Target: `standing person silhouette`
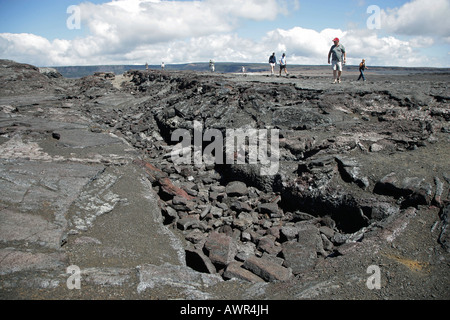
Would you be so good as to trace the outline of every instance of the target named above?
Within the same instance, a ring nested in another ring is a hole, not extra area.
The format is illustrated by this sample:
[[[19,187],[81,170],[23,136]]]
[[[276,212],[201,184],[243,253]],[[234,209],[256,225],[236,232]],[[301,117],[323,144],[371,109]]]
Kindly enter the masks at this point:
[[[274,69],[276,64],[276,57],[274,52],[270,57],[269,60],[269,64],[271,68],[271,74],[273,77],[274,73]]]
[[[343,68],[343,64],[347,63],[346,62],[346,52],[345,47],[341,44],[340,43],[340,38],[336,38],[333,40],[334,44],[330,49],[328,56],[328,64],[332,63],[334,79],[334,83],[341,83],[341,79]]]
[[[287,76],[288,76],[287,67],[286,55],[284,52],[280,61],[280,76],[281,78],[281,74],[283,70],[284,70],[284,71],[286,75]]]
[[[359,66],[360,75],[358,79],[358,81],[362,79],[363,79],[364,83],[366,80],[364,72],[367,68],[368,69],[370,68],[366,67],[365,59],[363,59]]]

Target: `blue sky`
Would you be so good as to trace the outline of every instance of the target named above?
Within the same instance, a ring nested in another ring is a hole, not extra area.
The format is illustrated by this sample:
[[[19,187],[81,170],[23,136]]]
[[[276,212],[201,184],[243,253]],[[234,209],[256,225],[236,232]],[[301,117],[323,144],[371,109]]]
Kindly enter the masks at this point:
[[[23,33],[31,32],[53,40],[57,38],[72,39],[82,34],[82,30],[70,30],[66,28],[66,21],[69,15],[65,10],[72,5],[76,5],[87,1],[67,0],[0,0],[0,32]],[[260,22],[251,20],[241,21],[242,27],[238,30],[241,34],[251,38],[263,35],[268,30],[275,28],[289,28],[300,26],[317,30],[330,27],[339,28],[345,28],[350,22],[365,23],[368,16],[366,12],[367,6],[358,4],[362,2],[355,0],[346,1],[326,0],[320,1],[299,1],[300,10],[292,10],[289,14],[274,21],[266,21]],[[376,1],[379,6],[392,8],[403,4],[407,1],[393,0],[389,1]],[[91,0],[90,3],[99,4],[110,2],[102,0]]]
[[[261,62],[265,63],[271,52],[286,52],[290,63],[303,64],[326,64],[326,57],[333,37],[340,37],[347,50],[350,64],[356,64],[363,58],[373,65],[421,66],[450,67],[450,0],[328,0],[314,1],[292,0],[207,0],[199,1],[129,0],[96,0],[88,1],[66,0],[0,0],[0,58],[9,59],[41,66],[113,64],[158,64],[162,61],[169,63],[183,63],[205,61]],[[70,5],[76,5],[79,11],[80,28],[71,29],[67,27],[68,18],[75,17],[66,11]],[[366,10],[373,4],[380,10],[377,16],[382,26],[378,29],[368,29],[367,22],[373,15]]]

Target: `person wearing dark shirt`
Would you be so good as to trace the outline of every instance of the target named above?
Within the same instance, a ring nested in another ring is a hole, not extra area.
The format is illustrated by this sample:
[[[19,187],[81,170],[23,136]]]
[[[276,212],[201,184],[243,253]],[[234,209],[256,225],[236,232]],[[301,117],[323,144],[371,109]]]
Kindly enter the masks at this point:
[[[271,67],[271,75],[274,75],[274,68],[276,64],[276,57],[274,52],[270,57],[269,59],[269,63]]]
[[[364,72],[366,69],[370,69],[366,67],[365,59],[363,59],[359,66],[360,76],[359,75],[358,81],[362,79],[364,80],[362,81],[366,81],[365,75]]]

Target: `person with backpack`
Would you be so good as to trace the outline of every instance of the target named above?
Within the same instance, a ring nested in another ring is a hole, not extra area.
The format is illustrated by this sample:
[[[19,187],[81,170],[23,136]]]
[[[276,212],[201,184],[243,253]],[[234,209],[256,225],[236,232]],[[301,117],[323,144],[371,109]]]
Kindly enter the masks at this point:
[[[362,78],[365,83],[366,79],[364,74],[364,72],[367,68],[368,69],[370,68],[366,67],[365,59],[363,59],[359,66],[360,76],[359,75],[358,81]]]
[[[270,57],[269,60],[269,64],[271,67],[271,74],[273,77],[274,73],[274,69],[276,64],[276,57],[274,52]]]

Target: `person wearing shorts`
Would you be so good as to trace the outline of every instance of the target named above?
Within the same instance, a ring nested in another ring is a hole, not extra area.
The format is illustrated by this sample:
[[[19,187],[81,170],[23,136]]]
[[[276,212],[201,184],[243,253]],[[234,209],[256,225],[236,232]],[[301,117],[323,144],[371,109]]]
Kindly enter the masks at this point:
[[[343,64],[347,63],[346,62],[346,53],[345,48],[340,42],[339,38],[336,38],[333,40],[334,44],[331,48],[328,55],[328,61],[329,65],[331,63],[333,68],[334,82],[335,83],[341,83],[341,77],[343,69]]]
[[[283,70],[284,70],[284,71],[286,75],[287,76],[288,76],[287,65],[286,59],[286,55],[284,52],[280,61],[280,78]]]

